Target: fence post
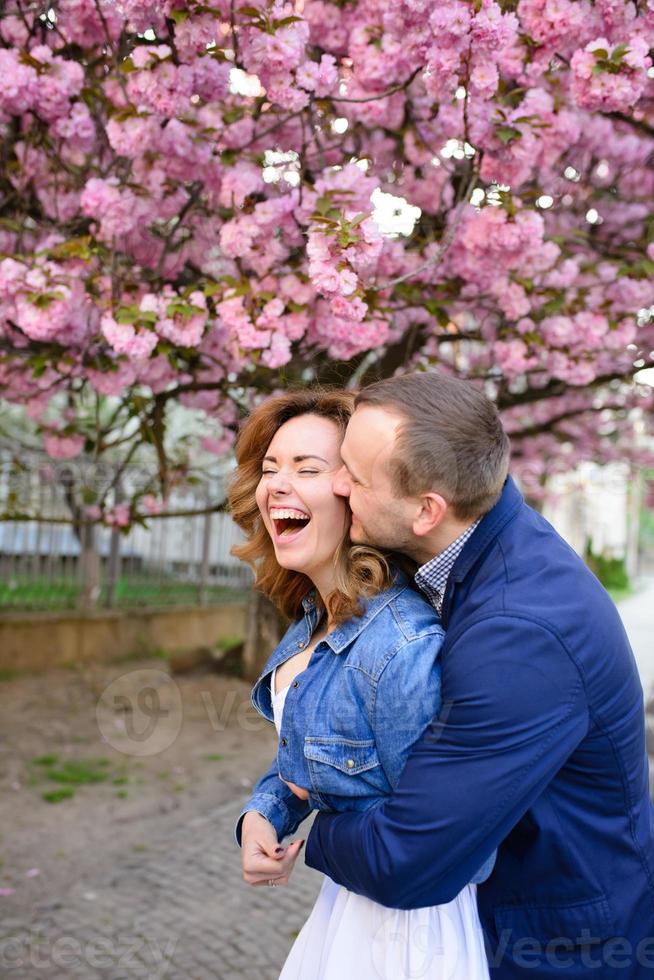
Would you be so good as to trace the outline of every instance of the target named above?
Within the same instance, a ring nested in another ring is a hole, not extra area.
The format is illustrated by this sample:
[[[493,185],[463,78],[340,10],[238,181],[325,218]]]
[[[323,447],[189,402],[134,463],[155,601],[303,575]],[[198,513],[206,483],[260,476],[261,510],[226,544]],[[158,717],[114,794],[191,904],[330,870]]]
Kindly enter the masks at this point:
[[[121,556],[120,551],[122,534],[115,525],[111,530],[106,582],[106,588],[105,607],[112,608],[114,604],[116,587],[120,574],[121,564]]]
[[[208,600],[208,582],[210,562],[212,526],[212,513],[208,512],[204,515],[203,528],[202,551],[200,572],[199,591],[199,604],[203,606],[207,604]],[[206,506],[210,507],[210,496],[207,492],[206,501]]]
[[[100,591],[100,562],[96,544],[96,529],[94,524],[84,522],[81,526],[81,548],[79,570],[81,589],[79,602],[82,609],[87,611],[95,609]]]

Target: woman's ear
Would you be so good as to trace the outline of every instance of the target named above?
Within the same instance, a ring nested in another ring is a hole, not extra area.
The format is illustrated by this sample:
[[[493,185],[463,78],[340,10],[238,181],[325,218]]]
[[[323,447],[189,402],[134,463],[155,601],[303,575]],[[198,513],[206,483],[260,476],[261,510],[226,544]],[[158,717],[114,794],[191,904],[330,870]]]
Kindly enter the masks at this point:
[[[423,536],[428,534],[440,525],[447,511],[447,503],[441,495],[433,492],[428,492],[419,496],[418,501],[419,506],[414,519],[412,527],[413,531],[416,536]]]

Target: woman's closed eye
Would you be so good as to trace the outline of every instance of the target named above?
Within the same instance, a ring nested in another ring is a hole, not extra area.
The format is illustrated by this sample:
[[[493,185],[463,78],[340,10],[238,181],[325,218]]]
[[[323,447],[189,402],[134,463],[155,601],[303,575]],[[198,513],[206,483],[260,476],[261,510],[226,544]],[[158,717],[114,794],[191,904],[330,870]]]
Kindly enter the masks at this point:
[[[319,475],[321,471],[314,469],[308,469],[304,468],[298,471],[298,475]],[[265,468],[262,472],[262,476],[271,475],[275,475],[278,471]]]

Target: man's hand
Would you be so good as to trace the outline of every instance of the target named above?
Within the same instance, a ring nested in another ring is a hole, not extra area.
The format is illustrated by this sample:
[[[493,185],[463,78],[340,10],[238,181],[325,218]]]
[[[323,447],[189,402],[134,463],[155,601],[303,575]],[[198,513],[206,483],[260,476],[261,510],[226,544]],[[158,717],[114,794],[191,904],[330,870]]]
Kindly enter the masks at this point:
[[[243,819],[241,830],[241,840],[243,879],[247,884],[267,886],[271,880],[277,885],[287,885],[288,881],[299,853],[305,840],[294,841],[286,847],[279,846],[276,832],[272,824],[256,811],[248,811]]]

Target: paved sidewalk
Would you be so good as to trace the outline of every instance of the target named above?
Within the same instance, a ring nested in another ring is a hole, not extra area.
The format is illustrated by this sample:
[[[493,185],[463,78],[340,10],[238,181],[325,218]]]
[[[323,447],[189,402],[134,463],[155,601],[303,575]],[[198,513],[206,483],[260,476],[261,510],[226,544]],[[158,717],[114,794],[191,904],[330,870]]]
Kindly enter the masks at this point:
[[[619,605],[619,611],[630,639],[640,674],[646,702],[654,695],[654,578],[643,582],[634,595],[622,601]]]
[[[117,848],[118,841],[107,840],[107,850],[117,856],[94,865],[88,854],[80,855],[80,877],[67,893],[34,905],[30,919],[3,917],[0,923],[0,979],[5,980],[201,980],[276,980],[289,948],[306,917],[321,884],[321,876],[306,867],[300,857],[289,888],[249,888],[241,880],[238,852],[233,840],[233,826],[241,804],[240,799],[153,834],[143,854]],[[619,606],[632,643],[647,696],[654,713],[654,579]],[[299,831],[306,838],[309,824]],[[650,750],[654,753],[654,733]]]
[[[0,920],[0,977],[4,980],[133,980],[276,980],[290,946],[314,901],[323,878],[298,860],[290,887],[252,888],[242,883],[237,850],[232,837],[234,822],[240,808],[238,802],[200,815],[166,835],[148,842],[147,856],[130,854],[117,861],[111,872],[97,875],[87,870],[73,889],[58,902],[35,907],[31,922]],[[305,837],[310,825],[307,821],[301,832]]]

